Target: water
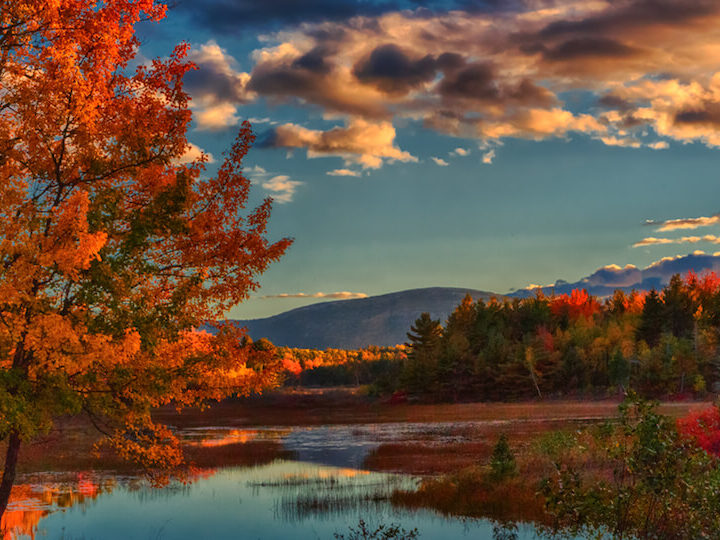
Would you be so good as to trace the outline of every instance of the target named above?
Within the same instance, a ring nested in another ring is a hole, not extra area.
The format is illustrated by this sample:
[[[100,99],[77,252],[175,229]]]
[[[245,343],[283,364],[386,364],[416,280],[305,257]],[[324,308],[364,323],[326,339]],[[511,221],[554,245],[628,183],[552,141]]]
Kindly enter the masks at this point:
[[[336,532],[345,534],[363,518],[372,528],[380,524],[397,524],[408,530],[417,528],[422,539],[483,538],[536,538],[532,525],[520,525],[515,532],[518,536],[502,536],[488,520],[467,520],[443,517],[430,510],[411,511],[392,506],[390,495],[395,489],[414,490],[420,480],[412,476],[372,472],[361,469],[364,457],[382,441],[395,439],[400,429],[423,438],[458,437],[456,433],[441,426],[429,431],[415,426],[414,425],[342,426],[307,428],[260,428],[249,430],[213,427],[185,431],[181,434],[189,444],[208,447],[262,440],[282,441],[286,449],[294,451],[295,460],[278,460],[254,467],[221,467],[204,471],[189,485],[176,483],[161,489],[153,489],[137,478],[88,473],[42,474],[24,478],[6,521],[12,533],[2,536],[3,540],[47,539],[52,540],[96,540],[299,539],[333,539]]]

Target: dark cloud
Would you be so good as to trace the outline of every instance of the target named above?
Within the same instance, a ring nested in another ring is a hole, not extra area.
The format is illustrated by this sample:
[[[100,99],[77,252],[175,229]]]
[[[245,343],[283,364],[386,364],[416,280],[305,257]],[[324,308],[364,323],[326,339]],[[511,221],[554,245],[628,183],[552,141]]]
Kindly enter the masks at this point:
[[[507,11],[519,8],[521,2],[502,0],[261,0],[181,0],[176,4],[176,8],[189,14],[197,21],[216,32],[234,32],[241,28],[254,27],[266,28],[326,21],[343,21],[355,16],[375,16],[399,10],[413,10],[418,17],[425,17],[455,9],[464,9],[470,11]]]
[[[283,102],[299,101],[321,106],[329,110],[374,118],[387,117],[387,112],[383,107],[357,99],[353,95],[338,89],[331,66],[327,61],[311,51],[289,63],[268,62],[257,64],[251,73],[247,89],[272,100]]]
[[[213,65],[209,64],[207,65],[200,65],[199,69],[190,71],[185,75],[184,80],[185,89],[196,98],[202,98],[206,96],[212,96],[212,98],[221,101],[228,101],[236,103],[245,103],[247,100],[242,85],[238,82],[237,78],[228,73],[218,69]]]
[[[275,66],[269,69],[261,65],[252,71],[248,89],[266,96],[280,96],[295,95],[299,97],[308,97],[315,92],[322,92],[324,87],[323,79],[318,77],[316,73],[303,67],[295,65],[287,66]]]
[[[544,106],[552,105],[557,100],[551,92],[526,78],[517,83],[502,83],[497,80],[495,67],[488,63],[470,63],[459,69],[447,69],[445,76],[438,86],[439,93],[446,98],[455,98],[495,104],[514,103],[529,106],[539,105]]]
[[[709,127],[716,127],[720,126],[720,103],[714,102],[707,102],[700,107],[681,110],[676,113],[674,119],[675,125],[679,124]]]
[[[331,71],[332,67],[326,60],[329,51],[325,47],[319,46],[314,48],[310,51],[293,61],[292,67],[297,68],[301,68],[315,73],[326,74]]]
[[[606,94],[598,99],[598,105],[599,105],[605,108],[614,109],[625,111],[633,109],[635,106],[633,103],[618,96],[610,94]]]
[[[545,27],[539,35],[546,38],[569,35],[612,34],[619,31],[625,31],[640,27],[646,27],[652,25],[663,25],[674,26],[692,21],[720,11],[720,6],[717,0],[693,0],[689,1],[671,0],[620,0],[610,4],[608,8],[599,14],[578,20],[563,20],[554,22]]]
[[[564,61],[581,60],[591,58],[624,58],[637,55],[641,52],[638,48],[632,47],[613,39],[589,37],[583,37],[568,40],[550,49],[544,48],[542,50],[543,57],[547,60],[554,61]]]
[[[437,60],[430,55],[414,60],[409,57],[401,48],[394,44],[385,44],[374,49],[369,56],[356,64],[353,71],[357,79],[367,84],[372,84],[384,92],[395,94],[404,94],[422,83],[431,81],[435,76],[437,69]]]
[[[190,14],[197,21],[217,32],[232,32],[248,27],[263,28],[297,24],[304,22],[334,21],[346,19],[356,15],[377,15],[397,7],[397,3],[387,2],[364,2],[359,0],[226,0],[186,0],[178,3],[177,8]]]
[[[495,71],[492,65],[488,63],[477,63],[471,64],[445,76],[439,86],[439,90],[442,95],[470,99],[486,101],[496,101],[499,97],[500,92],[495,77]]]

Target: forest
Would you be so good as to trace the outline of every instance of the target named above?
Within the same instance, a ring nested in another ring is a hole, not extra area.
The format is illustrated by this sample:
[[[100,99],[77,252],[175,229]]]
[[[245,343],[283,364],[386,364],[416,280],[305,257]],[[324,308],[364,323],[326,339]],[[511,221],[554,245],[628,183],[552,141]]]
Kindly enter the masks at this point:
[[[526,299],[474,301],[468,294],[443,324],[423,312],[408,331],[408,343],[392,348],[371,347],[356,351],[329,350],[321,351],[278,348],[286,375],[286,383],[310,386],[351,385],[370,385],[370,394],[395,393],[427,401],[501,401],[537,398],[568,397],[602,398],[634,391],[643,396],[665,398],[700,397],[717,389],[720,378],[720,279],[715,273],[675,275],[661,291],[623,293],[619,289],[609,298],[595,298],[583,290],[575,290],[569,295],[544,295],[541,291]]]

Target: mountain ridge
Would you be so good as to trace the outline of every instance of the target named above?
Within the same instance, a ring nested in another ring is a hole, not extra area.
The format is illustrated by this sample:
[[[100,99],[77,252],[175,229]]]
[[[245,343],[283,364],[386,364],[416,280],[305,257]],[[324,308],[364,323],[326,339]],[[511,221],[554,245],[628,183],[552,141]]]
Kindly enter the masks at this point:
[[[474,299],[504,298],[504,295],[468,288],[446,287],[429,287],[395,292],[364,298],[322,302],[296,308],[270,317],[231,321],[236,325],[246,327],[250,336],[254,339],[266,338],[278,346],[321,349],[332,348],[354,349],[372,345],[389,346],[403,343],[411,325],[422,312],[429,312],[433,318],[438,319],[443,323],[468,292]]]

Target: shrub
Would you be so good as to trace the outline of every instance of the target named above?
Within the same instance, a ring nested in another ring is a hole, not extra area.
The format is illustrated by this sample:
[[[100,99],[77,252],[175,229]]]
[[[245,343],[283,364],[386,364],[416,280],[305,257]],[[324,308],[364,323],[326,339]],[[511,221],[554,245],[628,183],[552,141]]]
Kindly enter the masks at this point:
[[[516,461],[508,443],[506,435],[502,434],[494,447],[490,462],[493,478],[497,480],[503,479],[515,475],[517,471]]]

